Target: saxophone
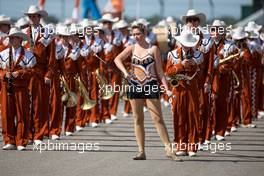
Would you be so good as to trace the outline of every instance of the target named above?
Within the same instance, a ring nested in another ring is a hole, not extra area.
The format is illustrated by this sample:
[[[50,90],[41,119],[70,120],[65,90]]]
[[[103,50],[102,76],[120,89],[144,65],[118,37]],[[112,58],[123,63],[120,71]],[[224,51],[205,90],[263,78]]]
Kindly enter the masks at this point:
[[[182,74],[175,74],[171,76],[168,77],[168,79],[170,83],[172,86],[173,87],[178,87],[179,85],[179,81],[183,80],[187,82],[187,83],[193,79],[197,74],[198,72],[198,68],[195,73],[191,76],[186,75]]]

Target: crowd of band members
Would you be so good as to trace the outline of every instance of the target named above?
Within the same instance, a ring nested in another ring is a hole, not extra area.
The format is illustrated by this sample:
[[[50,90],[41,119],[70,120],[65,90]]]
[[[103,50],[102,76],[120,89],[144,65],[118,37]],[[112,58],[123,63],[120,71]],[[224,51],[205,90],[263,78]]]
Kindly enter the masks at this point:
[[[37,145],[41,143],[45,137],[58,140],[64,131],[66,136],[71,136],[76,131],[80,131],[87,125],[96,128],[102,123],[110,124],[118,119],[117,110],[120,101],[124,101],[123,117],[127,117],[132,111],[128,100],[120,99],[119,92],[115,92],[111,99],[103,99],[98,82],[97,71],[111,85],[123,85],[124,78],[114,63],[115,57],[127,46],[135,44],[135,40],[130,34],[129,25],[126,21],[115,18],[110,14],[104,14],[100,20],[96,21],[85,19],[79,23],[66,24],[62,23],[55,25],[56,33],[50,33],[50,27],[41,24],[41,18],[48,16],[47,12],[31,5],[25,15],[29,20],[23,17],[14,24],[8,16],[0,15],[0,50],[1,108],[2,134],[5,150],[12,149],[24,150],[28,143],[33,142]],[[164,71],[169,78],[179,74],[192,77],[190,80],[180,79],[177,86],[171,86],[172,96],[161,95],[161,100],[164,104],[163,109],[170,104],[172,115],[174,134],[173,143],[178,144],[184,143],[191,146],[198,144],[199,148],[193,147],[183,149],[177,148],[177,155],[186,155],[191,150],[193,157],[203,145],[210,144],[212,137],[219,141],[223,140],[232,133],[238,131],[238,127],[254,128],[253,120],[263,117],[263,58],[264,40],[262,26],[250,21],[245,28],[239,27],[220,33],[218,29],[223,28],[227,29],[225,22],[215,19],[207,32],[199,27],[207,21],[205,15],[191,8],[181,19],[184,26],[183,32],[178,36],[170,40],[169,50],[164,60]],[[96,101],[96,105],[88,110],[82,110],[84,100],[76,84],[76,79],[78,75],[86,88],[90,99]],[[77,93],[78,101],[76,106],[69,106],[61,99],[66,88],[62,86],[62,76],[71,91]],[[146,40],[153,45],[159,45],[156,36],[151,30],[149,22],[144,19],[139,19],[135,21],[144,25],[147,29]],[[194,42],[188,40],[188,36],[192,39],[197,39],[195,46],[185,46],[177,37],[187,37],[185,42]],[[129,60],[126,64],[128,70],[131,66]],[[225,61],[230,55],[235,57]],[[80,36],[80,31],[90,31],[84,32]],[[61,126],[64,118],[64,127]]]

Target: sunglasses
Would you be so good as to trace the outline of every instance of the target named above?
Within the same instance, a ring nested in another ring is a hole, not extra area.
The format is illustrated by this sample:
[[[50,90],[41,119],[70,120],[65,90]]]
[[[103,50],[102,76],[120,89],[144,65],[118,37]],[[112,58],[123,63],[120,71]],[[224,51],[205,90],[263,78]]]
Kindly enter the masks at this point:
[[[185,20],[188,22],[193,22],[200,21],[200,19],[196,17],[190,17]]]
[[[41,16],[38,14],[34,14],[36,15],[28,15],[29,18],[36,18]]]
[[[135,36],[139,36],[143,33],[134,33],[131,35]]]

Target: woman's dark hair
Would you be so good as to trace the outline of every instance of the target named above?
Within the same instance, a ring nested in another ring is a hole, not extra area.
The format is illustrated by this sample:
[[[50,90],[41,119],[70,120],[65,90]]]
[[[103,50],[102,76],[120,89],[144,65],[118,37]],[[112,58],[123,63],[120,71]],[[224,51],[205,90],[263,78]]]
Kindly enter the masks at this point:
[[[132,29],[132,30],[136,28],[140,30],[143,34],[145,34],[146,28],[143,24],[139,23],[133,23],[131,27]]]

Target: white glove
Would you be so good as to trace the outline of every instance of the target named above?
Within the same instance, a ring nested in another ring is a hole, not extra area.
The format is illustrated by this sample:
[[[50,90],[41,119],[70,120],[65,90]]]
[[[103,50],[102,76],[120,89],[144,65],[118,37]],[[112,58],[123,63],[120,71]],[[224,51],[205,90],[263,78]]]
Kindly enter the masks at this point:
[[[119,46],[120,45],[122,41],[117,37],[115,37],[113,41],[113,44],[117,46]]]
[[[99,45],[93,45],[92,44],[91,49],[94,53],[99,53],[102,49],[103,48]]]
[[[80,52],[81,56],[86,57],[90,54],[91,50],[91,48],[89,47],[85,48],[83,48]]]
[[[109,43],[106,43],[104,46],[104,50],[105,54],[107,54],[111,52],[113,48],[113,45]]]

